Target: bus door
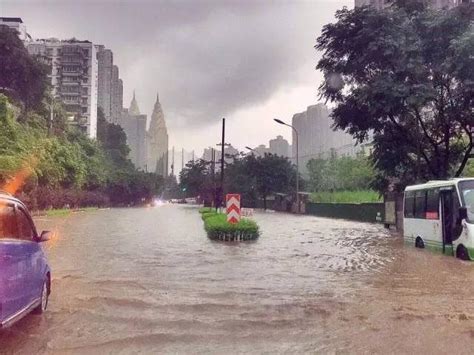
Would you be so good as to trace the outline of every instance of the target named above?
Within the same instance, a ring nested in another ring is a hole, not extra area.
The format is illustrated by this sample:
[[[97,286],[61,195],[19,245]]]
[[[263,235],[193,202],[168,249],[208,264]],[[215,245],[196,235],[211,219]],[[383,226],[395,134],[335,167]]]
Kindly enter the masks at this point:
[[[453,187],[440,188],[440,196],[441,218],[442,227],[443,243],[443,254],[445,251],[445,246],[447,245],[451,246],[454,240],[458,238],[460,234],[458,230],[457,222],[458,218],[457,217],[460,204],[459,205],[458,197],[456,191]],[[453,252],[454,254],[454,247]]]
[[[454,189],[451,187],[448,188],[444,188],[440,189],[440,194],[441,216],[442,230],[443,250],[443,254],[445,251],[445,245],[452,245],[452,238],[453,206],[453,197]]]

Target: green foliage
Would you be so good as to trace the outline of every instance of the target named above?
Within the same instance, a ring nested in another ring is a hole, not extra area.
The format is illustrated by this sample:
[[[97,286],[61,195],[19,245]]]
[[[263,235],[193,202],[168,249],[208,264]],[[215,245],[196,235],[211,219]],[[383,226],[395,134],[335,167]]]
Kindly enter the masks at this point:
[[[466,166],[466,168],[464,172],[463,173],[463,177],[474,177],[474,159],[471,159]]]
[[[317,66],[324,74],[326,79],[320,88],[322,98],[333,102],[336,106],[332,115],[336,128],[345,130],[361,142],[373,138],[373,159],[377,172],[376,184],[381,191],[394,182],[400,190],[407,184],[430,179],[441,179],[461,175],[473,145],[472,138],[469,132],[473,127],[474,85],[474,26],[474,4],[468,4],[444,11],[432,11],[416,2],[399,0],[387,10],[377,11],[369,7],[351,9],[345,8],[336,13],[337,22],[325,26],[315,48],[324,52]]]
[[[204,214],[202,213],[214,212],[215,210],[214,208],[208,207],[203,207],[199,209],[199,213]]]
[[[378,192],[371,190],[353,190],[351,191],[326,191],[316,192],[312,193],[310,198],[311,202],[322,203],[357,203],[378,202],[382,202],[383,200]]]
[[[254,205],[259,196],[264,202],[265,207],[267,197],[273,193],[278,192],[286,193],[294,191],[296,175],[296,169],[287,158],[270,154],[266,154],[262,157],[256,157],[253,154],[244,156],[236,156],[232,163],[226,164],[225,169],[225,191],[231,193],[239,193],[244,204],[249,205]],[[213,178],[211,163],[203,160],[188,163],[181,173],[180,178],[180,187],[186,189],[186,196],[200,196],[212,200],[213,193],[215,187],[219,187],[220,181],[220,174],[216,174]]]
[[[197,160],[188,162],[180,173],[180,182],[179,186],[180,190],[185,192],[185,197],[192,197],[201,195],[212,194],[213,183],[212,180],[211,166],[210,163],[202,159]]]
[[[243,218],[236,224],[231,224],[227,222],[227,217],[224,213],[205,212],[201,214],[205,227],[205,229],[210,239],[214,239],[230,241],[243,240],[253,240],[258,238],[259,234],[259,228],[255,221],[249,219]]]
[[[119,126],[102,122],[100,129],[103,140],[91,140],[82,133],[72,128],[64,130],[58,129],[49,134],[46,127],[34,124],[35,120],[29,119],[21,123],[17,122],[14,117],[14,107],[9,104],[7,98],[0,94],[0,162],[0,186],[6,185],[21,175],[25,175],[25,180],[21,182],[21,197],[33,208],[57,208],[65,205],[76,206],[103,205],[110,203],[124,205],[140,203],[150,200],[162,190],[163,179],[155,174],[137,171],[127,158],[128,150],[123,132]],[[30,117],[39,113],[33,113]]]
[[[325,191],[369,189],[375,177],[375,172],[369,158],[360,153],[357,157],[340,157],[332,156],[328,158],[311,159],[307,165],[309,177],[308,187],[310,191]]]
[[[26,111],[37,108],[41,105],[48,83],[47,77],[48,67],[29,55],[29,54],[15,31],[6,26],[0,25],[0,93],[3,93],[16,102],[21,103]]]

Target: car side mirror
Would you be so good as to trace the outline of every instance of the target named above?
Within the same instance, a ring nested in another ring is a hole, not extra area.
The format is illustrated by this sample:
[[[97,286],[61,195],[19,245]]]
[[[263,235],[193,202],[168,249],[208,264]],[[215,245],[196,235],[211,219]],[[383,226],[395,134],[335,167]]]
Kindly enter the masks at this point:
[[[39,237],[38,240],[38,242],[44,242],[50,240],[52,236],[52,232],[50,231],[43,231]]]
[[[465,207],[460,207],[459,210],[459,216],[460,220],[463,220],[468,218],[467,208]]]

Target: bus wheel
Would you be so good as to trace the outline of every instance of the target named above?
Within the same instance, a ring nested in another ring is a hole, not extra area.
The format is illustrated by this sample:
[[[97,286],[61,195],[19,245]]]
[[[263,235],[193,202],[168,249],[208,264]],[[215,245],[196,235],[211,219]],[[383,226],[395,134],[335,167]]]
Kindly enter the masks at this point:
[[[420,248],[424,248],[424,243],[422,239],[420,238],[422,237],[417,237],[415,243],[415,247]]]
[[[461,259],[462,260],[470,260],[467,249],[462,245],[461,245],[459,246],[458,246],[456,254],[457,258]]]

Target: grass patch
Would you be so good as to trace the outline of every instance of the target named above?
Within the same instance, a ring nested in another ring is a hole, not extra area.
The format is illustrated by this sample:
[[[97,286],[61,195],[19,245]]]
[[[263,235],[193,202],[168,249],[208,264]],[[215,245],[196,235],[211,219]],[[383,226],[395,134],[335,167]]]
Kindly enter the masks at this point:
[[[65,216],[71,213],[71,210],[69,209],[53,209],[49,210],[45,210],[46,216],[50,217],[55,216]]]
[[[242,218],[238,223],[234,224],[228,223],[226,214],[220,213],[216,213],[214,209],[200,209],[201,216],[204,222],[204,226],[208,236],[210,239],[228,241],[234,241],[253,240],[258,238],[259,234],[259,229],[257,223],[251,219]]]
[[[97,207],[84,207],[86,208],[70,209],[65,208],[63,209],[52,209],[44,211],[46,216],[50,217],[57,216],[66,216],[74,212],[83,212],[96,210],[99,208]]]
[[[370,203],[383,202],[383,198],[379,194],[378,192],[371,190],[358,190],[354,191],[342,191],[328,192],[330,191],[316,192],[311,194],[310,201],[316,203]]]

